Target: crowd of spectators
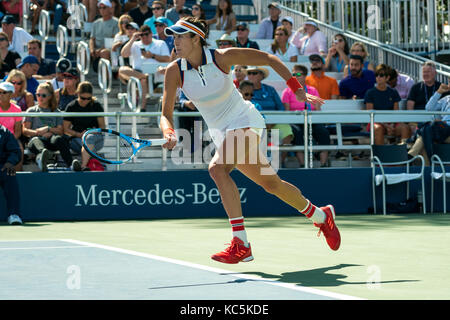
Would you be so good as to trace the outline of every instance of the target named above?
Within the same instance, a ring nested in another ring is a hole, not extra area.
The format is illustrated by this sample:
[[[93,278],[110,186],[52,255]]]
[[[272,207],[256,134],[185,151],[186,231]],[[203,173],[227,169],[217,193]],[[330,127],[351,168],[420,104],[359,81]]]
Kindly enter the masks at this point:
[[[185,15],[205,19],[211,30],[223,31],[223,35],[215,41],[218,49],[234,47],[262,50],[277,56],[283,61],[296,63],[301,55],[308,56],[309,65],[296,64],[292,72],[310,93],[325,99],[362,99],[367,110],[399,110],[401,100],[406,100],[406,109],[411,110],[425,109],[431,98],[444,89],[436,78],[436,68],[431,61],[422,67],[422,81],[416,83],[408,76],[400,73],[392,66],[382,64],[377,66],[371,61],[368,49],[362,42],[349,43],[344,34],[334,34],[330,44],[316,21],[308,20],[298,27],[290,16],[283,17],[278,3],[268,4],[268,17],[263,17],[251,39],[249,23],[238,21],[231,0],[218,0],[215,15],[208,20],[201,2],[188,6],[185,0],[137,0],[131,1],[109,0],[82,0],[88,11],[88,20],[91,24],[89,44],[93,67],[96,72],[100,58],[111,60],[116,68],[118,79],[125,84],[132,76],[140,79],[143,91],[143,99],[140,103],[140,110],[145,112],[150,83],[149,77],[142,69],[143,63],[167,63],[177,58],[173,38],[164,33],[165,28],[174,24]],[[101,106],[88,91],[81,97],[79,90],[79,74],[70,60],[62,59],[55,61],[42,56],[42,43],[34,37],[40,10],[52,10],[53,33],[59,24],[67,24],[67,1],[60,0],[42,1],[32,0],[30,5],[33,15],[30,34],[19,26],[22,19],[22,1],[3,2],[0,38],[0,74],[5,82],[11,83],[12,91],[2,96],[1,112],[47,110],[48,106],[41,103],[42,98],[39,94],[39,84],[48,80],[54,91],[40,87],[55,100],[57,110],[64,111],[71,109],[82,111],[88,97],[92,103],[93,110],[101,110]],[[316,110],[314,106],[297,103],[293,94],[287,87],[282,93],[264,82],[270,72],[267,68],[250,66],[234,66],[233,73],[235,86],[261,110]],[[401,143],[413,143],[417,140],[420,124],[412,123],[375,124],[375,144],[385,144],[385,136],[398,137]],[[14,134],[23,148],[29,141],[30,135],[23,119],[1,118],[0,122]],[[82,154],[81,146],[74,142],[84,130],[73,131],[74,122],[65,119],[60,132],[56,123],[50,126],[54,131],[72,142],[67,145],[76,153]],[[276,125],[272,129],[280,129],[282,144],[302,144],[303,128],[298,126]],[[329,137],[324,126],[313,126],[313,136],[318,144],[329,144]],[[328,152],[323,152],[318,157],[322,167],[330,164]],[[195,110],[195,106],[184,98],[181,91],[180,97],[186,110]],[[257,39],[272,39],[271,45],[265,48],[259,46]],[[67,167],[76,168],[68,158],[64,156]],[[340,80],[328,75],[328,72],[341,74]],[[88,159],[82,159],[80,168],[85,170]],[[298,160],[303,166],[303,154],[297,153]],[[97,119],[94,125],[103,126],[102,121]],[[45,149],[56,149],[45,144]],[[12,103],[8,105],[6,95]],[[34,152],[41,149],[33,147]]]

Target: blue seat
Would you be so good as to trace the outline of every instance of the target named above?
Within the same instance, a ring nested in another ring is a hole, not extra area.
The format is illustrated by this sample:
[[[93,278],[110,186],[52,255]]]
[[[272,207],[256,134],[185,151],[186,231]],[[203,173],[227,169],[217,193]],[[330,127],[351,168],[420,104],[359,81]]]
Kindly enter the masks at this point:
[[[233,10],[233,11],[237,12],[236,17],[236,19],[239,23],[240,21],[249,22],[253,22],[251,21],[257,22],[258,20],[258,15],[256,14],[256,10],[252,0],[232,0]],[[247,10],[253,12],[250,14],[240,14],[238,10],[242,8],[243,10]]]

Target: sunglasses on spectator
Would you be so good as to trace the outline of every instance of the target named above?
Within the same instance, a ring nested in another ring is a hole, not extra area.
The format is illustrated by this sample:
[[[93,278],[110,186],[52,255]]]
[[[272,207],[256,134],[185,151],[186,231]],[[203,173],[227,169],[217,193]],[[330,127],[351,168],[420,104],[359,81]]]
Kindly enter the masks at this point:
[[[49,94],[45,94],[44,92],[44,94],[36,93],[36,95],[37,97],[46,98],[50,96]]]
[[[380,73],[375,75],[377,76],[375,77],[385,77],[386,75],[387,74]]]
[[[88,101],[92,99],[92,95],[91,97],[85,97],[79,96],[80,99],[84,101]]]
[[[124,21],[120,22],[120,24],[127,24],[131,22],[129,21]]]
[[[155,27],[164,27],[164,24],[155,24]]]
[[[0,37],[0,42],[3,41],[8,41],[8,39],[3,37],[1,39]]]
[[[100,5],[99,10],[103,10],[108,8],[105,6],[101,6]]]
[[[161,7],[155,7],[151,9],[153,10],[152,11],[164,9]]]
[[[196,7],[192,7],[193,12],[195,10],[200,10],[200,8]]]
[[[252,93],[244,93],[243,96],[246,97],[252,97],[255,95]]]
[[[286,36],[286,34],[282,33],[276,33],[275,36]]]
[[[337,42],[341,42],[345,41],[341,38],[340,39],[336,39],[334,40],[335,44]]]
[[[11,92],[1,91],[0,90],[0,95],[5,95],[9,93]]]
[[[24,83],[21,81],[12,81],[10,82],[14,85],[21,85]]]
[[[224,42],[219,42],[219,46],[226,45],[232,45],[232,43],[227,41],[222,41]]]
[[[143,33],[139,34],[142,36],[147,36],[151,34],[148,32]]]
[[[258,71],[249,71],[248,70],[247,75],[257,75],[261,73]]]
[[[305,76],[307,75],[300,72],[295,72],[297,73],[292,73],[293,76],[302,77],[300,76]]]
[[[237,28],[237,31],[245,31],[248,29],[242,28]]]

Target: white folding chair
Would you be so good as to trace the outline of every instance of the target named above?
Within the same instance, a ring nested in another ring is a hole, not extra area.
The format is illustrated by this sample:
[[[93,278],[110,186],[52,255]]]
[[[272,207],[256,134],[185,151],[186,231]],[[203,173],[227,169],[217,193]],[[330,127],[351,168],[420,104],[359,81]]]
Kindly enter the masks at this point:
[[[433,147],[433,154],[430,160],[431,162],[431,210],[429,211],[433,212],[434,206],[434,181],[442,181],[443,199],[443,212],[446,213],[446,208],[447,200],[448,196],[446,192],[446,183],[450,181],[450,172],[447,172],[445,166],[450,166],[450,144],[434,144]]]

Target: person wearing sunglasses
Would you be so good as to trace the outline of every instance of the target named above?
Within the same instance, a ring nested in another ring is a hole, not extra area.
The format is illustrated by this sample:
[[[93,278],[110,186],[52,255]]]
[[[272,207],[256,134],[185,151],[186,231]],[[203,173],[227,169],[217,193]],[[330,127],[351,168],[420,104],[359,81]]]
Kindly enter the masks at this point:
[[[375,68],[376,86],[368,90],[365,95],[364,100],[367,110],[399,110],[399,103],[401,99],[397,91],[391,88],[387,85],[389,72],[390,67],[384,64],[380,64]],[[375,145],[381,145],[385,144],[385,135],[399,137],[403,143],[411,136],[411,132],[408,123],[374,123],[374,131]],[[367,128],[370,129],[370,123]]]
[[[94,116],[90,117],[63,117],[63,125],[64,133],[69,141],[70,149],[77,154],[81,154],[81,170],[85,171],[89,170],[87,166],[91,157],[84,148],[82,144],[82,136],[88,129],[95,128],[105,128],[105,120],[103,116]],[[89,112],[101,113],[104,112],[103,107],[93,94],[94,90],[93,85],[88,81],[80,82],[77,88],[77,98],[68,104],[65,112],[69,113],[76,112],[84,113]]]
[[[77,89],[79,82],[79,73],[76,68],[72,68],[68,70],[63,74],[63,87],[55,90],[55,95],[58,107],[59,110],[64,111],[66,110],[68,104],[77,98]]]
[[[258,43],[255,41],[251,41],[249,38],[249,30],[248,26],[246,22],[241,22],[237,25],[236,29],[237,33],[236,42],[236,46],[240,48],[251,48],[259,50],[260,49]]]
[[[8,75],[6,82],[10,82],[14,86],[15,90],[11,98],[17,106],[21,108],[22,111],[26,111],[30,107],[34,106],[35,102],[33,94],[27,91],[27,83],[26,78],[24,73],[19,70],[13,69]]]
[[[49,117],[25,117],[22,128],[24,135],[30,138],[28,145],[28,149],[36,155],[36,161],[41,171],[45,172],[48,170],[47,165],[54,151],[59,151],[61,156],[67,167],[77,171],[81,171],[81,165],[79,161],[73,159],[70,151],[68,141],[63,136],[63,121],[61,117]],[[56,98],[54,94],[54,90],[50,82],[39,84],[37,91],[37,105],[28,109],[26,113],[55,113],[60,112],[57,107]]]
[[[204,8],[199,4],[195,4],[193,5],[192,6],[192,16],[194,17],[202,20],[206,20],[206,14]]]
[[[163,147],[169,150],[175,148],[178,140],[174,127],[173,113],[177,94],[177,90],[181,89],[197,108],[205,121],[216,152],[209,163],[209,173],[216,185],[231,226],[232,240],[228,248],[211,256],[213,260],[223,263],[235,264],[241,262],[248,262],[253,260],[252,250],[245,231],[242,207],[239,198],[239,191],[231,175],[235,168],[269,193],[295,208],[302,214],[311,219],[325,236],[327,243],[332,250],[338,250],[340,245],[340,234],[334,222],[334,209],[331,205],[320,208],[315,206],[305,198],[297,187],[281,179],[269,162],[261,147],[260,143],[264,137],[266,126],[263,116],[250,101],[245,100],[233,84],[231,70],[233,65],[259,65],[252,70],[259,72],[259,66],[271,66],[295,93],[299,100],[322,105],[324,100],[305,93],[304,89],[279,58],[259,50],[243,48],[209,49],[206,45],[206,31],[208,27],[205,21],[190,17],[178,21],[174,26],[166,28],[165,33],[174,36],[175,46],[179,59],[170,63],[166,70],[160,122],[160,128],[166,141]],[[282,111],[285,108],[280,101]]]
[[[335,34],[332,44],[328,51],[325,64],[325,69],[329,72],[344,72],[345,67],[349,62],[349,57],[350,51],[349,46],[344,35],[340,34]]]
[[[281,60],[285,62],[297,62],[298,48],[288,42],[288,36],[289,38],[288,30],[283,26],[278,26],[275,31],[275,37],[273,42],[267,51],[269,53],[277,56]]]
[[[173,4],[174,6],[166,11],[165,13],[165,17],[168,19],[174,24],[179,20],[180,16],[180,12],[181,12],[189,8],[185,6],[185,4],[186,0],[173,0]]]
[[[165,62],[170,62],[170,54],[169,49],[165,41],[152,38],[152,33],[150,28],[147,24],[140,27],[138,32],[134,33],[130,40],[124,46],[121,51],[121,55],[125,58],[130,58],[131,66],[123,66],[119,68],[119,78],[123,83],[127,83],[131,76],[140,79],[143,93],[141,105],[139,109],[141,112],[145,112],[146,108],[147,95],[149,86],[148,79],[148,75],[143,73],[142,68],[143,61],[154,63]]]
[[[301,111],[305,110],[312,111],[320,111],[320,106],[316,106],[308,103],[298,101],[290,88],[287,88],[283,91],[281,99],[287,111]],[[315,96],[319,97],[319,93],[317,89],[311,86],[306,84],[306,78],[308,74],[308,69],[303,65],[294,65],[292,71],[292,75],[295,76],[300,83],[305,89],[305,91]],[[330,134],[323,124],[318,123],[312,125],[312,133],[314,141],[319,145],[330,145]],[[294,124],[292,128],[294,135],[294,139],[293,141],[294,145],[304,145],[304,125]],[[328,151],[320,151],[320,167],[329,167],[328,156]],[[296,157],[301,167],[304,167],[304,153],[300,151],[301,152],[296,152]],[[281,161],[286,157],[282,154]]]
[[[146,25],[150,27],[152,35],[153,34],[157,34],[156,26],[155,25],[155,20],[160,17],[165,17],[165,10],[166,6],[163,2],[156,0],[157,1],[153,1],[151,9],[152,9],[153,15],[151,18],[146,19],[143,25]],[[174,24],[173,23],[169,18],[167,22],[168,26],[172,26]]]
[[[169,19],[164,17],[158,17],[155,21],[155,27],[157,31],[157,33],[153,35],[153,38],[159,40],[163,40],[166,44],[171,53],[174,48],[174,41],[173,37],[169,36],[168,36],[164,33],[164,29],[169,26]]]
[[[91,34],[89,42],[89,46],[90,52],[92,58],[93,68],[96,73],[98,69],[98,64],[101,58],[105,59],[110,60],[111,56],[110,49],[105,47],[105,39],[113,39],[118,32],[119,34],[119,29],[118,24],[119,20],[114,15],[112,4],[110,0],[102,0],[98,2],[97,6],[101,17],[93,22],[92,25]]]
[[[1,60],[0,69],[0,77],[3,79],[10,71],[14,69],[20,64],[21,60],[21,56],[16,52],[9,49],[10,44],[9,43],[9,39],[8,35],[4,32],[0,32],[0,62]]]
[[[215,24],[216,30],[221,30],[226,32],[226,34],[231,34],[236,28],[237,23],[236,16],[235,12],[233,11],[232,4],[232,0],[219,0],[216,7],[216,12],[215,16],[211,19],[206,20],[207,25]]]
[[[19,143],[22,134],[22,117],[1,117],[1,113],[20,113],[21,109],[12,102],[11,98],[14,93],[15,89],[11,83],[7,82],[2,82],[0,85],[0,124],[7,128],[14,136]],[[23,146],[20,142],[19,144],[22,151],[21,161],[15,167],[17,171],[22,171],[23,153]]]

